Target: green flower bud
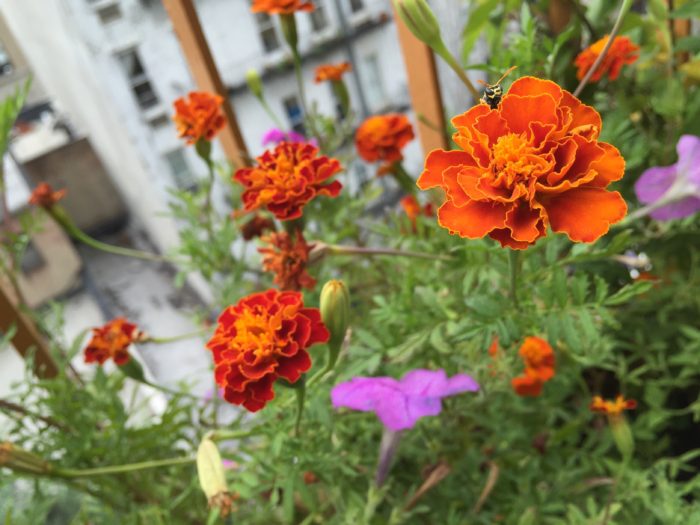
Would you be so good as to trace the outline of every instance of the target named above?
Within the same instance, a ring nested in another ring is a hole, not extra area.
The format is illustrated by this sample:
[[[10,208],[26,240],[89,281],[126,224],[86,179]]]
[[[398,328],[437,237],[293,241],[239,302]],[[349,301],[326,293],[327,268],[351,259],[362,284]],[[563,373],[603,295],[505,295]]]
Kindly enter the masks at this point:
[[[343,342],[349,324],[350,308],[349,292],[345,284],[339,280],[330,280],[324,286],[321,292],[320,299],[320,309],[323,322],[330,333],[330,338],[328,344],[331,353],[329,365],[334,365]]]
[[[435,15],[429,6],[426,0],[393,0],[397,12],[404,23],[407,27],[417,38],[425,43],[433,49],[444,46],[441,36],[439,23]]]
[[[608,418],[611,431],[616,445],[619,451],[625,460],[628,460],[633,455],[634,449],[634,438],[630,428],[624,416],[622,415],[615,415]]]
[[[250,90],[256,98],[260,99],[264,98],[262,81],[256,69],[249,69],[246,73],[245,77],[247,83]]]

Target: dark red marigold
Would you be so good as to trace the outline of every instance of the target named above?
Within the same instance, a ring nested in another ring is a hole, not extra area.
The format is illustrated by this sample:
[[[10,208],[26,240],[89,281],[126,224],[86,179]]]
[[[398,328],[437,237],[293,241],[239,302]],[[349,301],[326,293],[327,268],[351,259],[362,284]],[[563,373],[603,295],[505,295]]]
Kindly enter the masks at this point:
[[[29,199],[29,204],[39,206],[45,208],[51,208],[67,194],[65,189],[54,191],[51,185],[45,182],[42,182],[34,189]]]
[[[272,233],[260,239],[267,245],[257,250],[263,255],[262,265],[264,271],[276,274],[273,282],[283,290],[299,291],[303,288],[312,289],[317,282],[306,270],[309,259],[309,254],[314,245],[307,244],[302,232],[297,229],[296,238],[286,232]]]
[[[125,318],[119,317],[110,321],[103,326],[98,328],[92,328],[93,336],[84,351],[84,359],[86,363],[96,362],[103,365],[110,358],[119,366],[126,364],[130,359],[128,348],[131,344],[139,339],[143,333],[139,331],[136,325],[128,322]]]
[[[268,150],[256,159],[258,166],[238,169],[232,178],[246,187],[241,197],[247,212],[264,206],[280,220],[291,220],[301,217],[304,205],[318,195],[337,196],[343,186],[337,181],[327,181],[342,169],[337,159],[317,155],[320,150],[311,144],[282,142],[273,149]]]
[[[321,320],[320,311],[316,308],[304,308],[302,295],[298,292],[269,290],[250,295],[224,310],[218,320],[218,326],[213,336],[207,344],[207,348],[212,351],[215,365],[215,378],[218,385],[224,389],[224,398],[231,403],[243,406],[251,412],[258,411],[274,398],[273,384],[279,376],[293,384],[311,367],[311,360],[307,350],[312,344],[328,342],[329,333]]]

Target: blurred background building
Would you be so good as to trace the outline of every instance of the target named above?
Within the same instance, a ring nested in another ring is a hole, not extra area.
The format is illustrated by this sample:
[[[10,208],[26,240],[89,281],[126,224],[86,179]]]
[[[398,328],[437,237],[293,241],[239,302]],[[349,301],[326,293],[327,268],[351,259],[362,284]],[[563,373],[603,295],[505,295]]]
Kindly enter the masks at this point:
[[[169,188],[192,189],[207,171],[192,149],[178,139],[171,118],[173,100],[196,88],[161,0],[4,0],[0,4],[0,98],[12,92],[31,75],[34,81],[6,162],[14,184],[9,189],[15,212],[24,207],[29,189],[43,180],[69,191],[64,204],[73,218],[86,230],[96,235],[110,235],[122,244],[148,246],[164,252],[178,244],[177,223],[166,214]],[[389,0],[314,0],[316,11],[297,15],[308,97],[323,114],[335,115],[339,109],[329,84],[313,84],[314,69],[320,64],[352,61],[354,71],[345,78],[359,123],[368,114],[410,110],[405,74]],[[195,0],[198,14],[216,63],[228,91],[251,155],[262,153],[261,138],[274,124],[246,87],[245,74],[251,68],[257,69],[263,79],[267,101],[288,128],[303,132],[303,116],[290,59],[277,17],[251,13],[249,0]],[[189,325],[181,306],[198,302],[195,294],[172,289],[172,270],[162,265],[120,259],[73,245],[58,232],[50,239],[64,246],[71,263],[44,255],[45,268],[56,265],[63,270],[49,274],[60,282],[44,289],[36,303],[73,291],[66,318],[77,326],[66,333],[70,334],[115,315],[127,315],[146,330],[177,334]],[[180,345],[180,353],[190,369],[202,368],[206,356],[199,343]],[[406,165],[413,171],[419,170],[423,159],[417,140],[406,149]],[[444,86],[448,100],[462,97],[463,89],[451,79]],[[182,371],[155,371],[157,377],[169,383],[182,376]],[[446,29],[462,27],[454,10],[448,10]],[[215,144],[214,158],[225,159]],[[225,204],[219,187],[218,202]],[[207,290],[195,286],[204,297]]]

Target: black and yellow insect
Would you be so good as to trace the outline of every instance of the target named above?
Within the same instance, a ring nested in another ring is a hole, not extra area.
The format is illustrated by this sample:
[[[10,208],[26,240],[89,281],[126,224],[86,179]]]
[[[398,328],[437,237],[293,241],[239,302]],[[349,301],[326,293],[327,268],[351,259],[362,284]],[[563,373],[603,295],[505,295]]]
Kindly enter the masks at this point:
[[[517,66],[510,67],[495,84],[489,84],[480,80],[478,82],[485,86],[484,93],[481,99],[481,101],[488,105],[492,109],[496,109],[501,101],[503,94],[503,90],[500,84],[508,74],[518,67]]]

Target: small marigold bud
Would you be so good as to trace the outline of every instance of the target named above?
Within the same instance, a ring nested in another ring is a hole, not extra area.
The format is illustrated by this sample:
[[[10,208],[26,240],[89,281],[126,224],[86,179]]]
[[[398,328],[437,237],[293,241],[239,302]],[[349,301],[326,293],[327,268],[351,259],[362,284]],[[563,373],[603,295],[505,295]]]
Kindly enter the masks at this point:
[[[216,444],[211,439],[203,439],[199,447],[197,454],[197,469],[201,488],[207,498],[211,508],[218,508],[221,516],[227,516],[231,511],[234,499],[233,495],[229,492],[225,476],[222,460]]]
[[[439,45],[442,41],[439,22],[431,9],[425,0],[394,0],[395,7],[400,17],[410,31],[419,39],[431,47]]]
[[[257,70],[252,68],[247,71],[245,77],[246,81],[250,90],[255,97],[262,100],[264,96],[263,91],[263,85],[260,77]]]
[[[321,292],[320,299],[320,309],[323,322],[326,327],[330,332],[329,347],[331,351],[331,360],[335,362],[349,324],[350,306],[349,292],[343,281],[337,280],[330,280],[324,286]]]

